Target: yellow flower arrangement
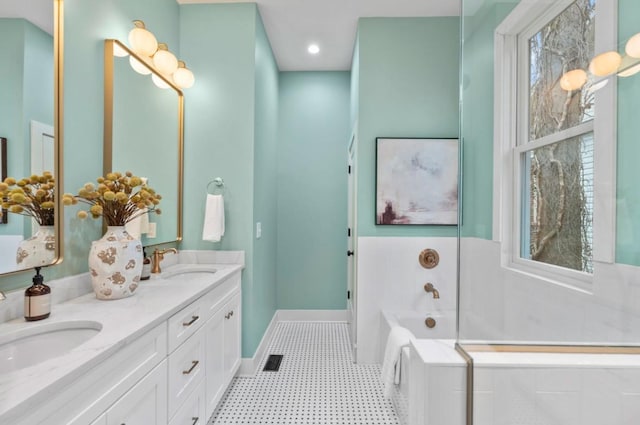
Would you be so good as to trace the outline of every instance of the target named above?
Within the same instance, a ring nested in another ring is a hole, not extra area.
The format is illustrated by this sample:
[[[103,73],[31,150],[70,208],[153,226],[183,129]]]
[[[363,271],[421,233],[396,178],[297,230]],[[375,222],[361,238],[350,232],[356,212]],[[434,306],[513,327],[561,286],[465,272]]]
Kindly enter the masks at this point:
[[[55,205],[55,180],[51,172],[46,171],[41,175],[33,175],[29,177],[18,180],[12,177],[8,177],[2,182],[0,182],[0,201],[3,210],[7,210],[12,213],[18,214],[30,217],[36,220],[39,225],[54,225]],[[0,218],[2,215],[2,210],[0,210]]]
[[[90,215],[95,219],[103,217],[108,226],[123,226],[130,221],[144,214],[152,212],[160,214],[161,210],[157,207],[161,199],[160,195],[144,183],[142,178],[135,176],[130,172],[123,173],[117,172],[110,172],[106,176],[97,178],[97,185],[88,182],[79,190],[77,196],[67,193],[63,194],[63,205],[75,205],[81,202],[90,205],[88,211],[82,210],[77,213],[78,218],[85,219]]]

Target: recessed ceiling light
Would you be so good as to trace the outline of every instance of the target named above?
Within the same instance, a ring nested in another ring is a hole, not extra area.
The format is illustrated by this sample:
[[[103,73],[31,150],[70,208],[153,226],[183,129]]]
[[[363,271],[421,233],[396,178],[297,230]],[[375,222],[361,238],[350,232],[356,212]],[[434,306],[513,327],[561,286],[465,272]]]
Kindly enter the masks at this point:
[[[320,49],[318,45],[316,44],[310,44],[308,47],[308,51],[310,54],[314,54],[314,55],[319,53]]]

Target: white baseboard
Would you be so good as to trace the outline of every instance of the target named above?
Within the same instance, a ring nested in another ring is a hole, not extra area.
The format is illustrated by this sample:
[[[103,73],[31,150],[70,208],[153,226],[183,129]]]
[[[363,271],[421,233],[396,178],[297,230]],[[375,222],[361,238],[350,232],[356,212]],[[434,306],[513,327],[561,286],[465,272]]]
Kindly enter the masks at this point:
[[[346,322],[348,319],[348,310],[278,310],[277,313],[279,322],[292,321],[308,321],[331,322]]]
[[[261,361],[266,352],[267,347],[278,322],[303,321],[330,322],[346,322],[348,319],[348,310],[277,310],[274,314],[270,323],[266,330],[256,351],[253,357],[249,358],[242,358],[240,367],[237,374],[239,376],[254,376],[258,370]]]
[[[254,376],[259,368],[262,359],[266,351],[269,342],[273,334],[275,327],[278,322],[278,311],[276,311],[273,316],[270,323],[264,333],[260,343],[253,357],[249,358],[242,358],[240,367],[237,374],[239,376]]]

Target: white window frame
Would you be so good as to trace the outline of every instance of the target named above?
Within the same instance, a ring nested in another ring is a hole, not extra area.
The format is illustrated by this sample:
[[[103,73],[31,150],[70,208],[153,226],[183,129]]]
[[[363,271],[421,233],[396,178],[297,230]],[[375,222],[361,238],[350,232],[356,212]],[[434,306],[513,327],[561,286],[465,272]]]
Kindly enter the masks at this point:
[[[528,50],[518,49],[518,37],[532,32],[535,27],[539,29],[569,6],[575,0],[521,0],[506,19],[497,27],[494,36],[494,174],[493,203],[493,240],[500,243],[502,267],[540,278],[553,283],[590,291],[594,275],[527,259],[520,258],[521,182],[522,152],[531,150],[535,145],[545,145],[545,138],[524,146],[517,146],[518,131],[527,133],[528,129],[517,129],[518,118],[528,120],[528,116],[519,118],[518,114],[527,114],[529,99],[518,99],[518,64],[525,60],[528,66]],[[595,119],[565,131],[567,137],[577,131],[582,133],[592,125],[594,136],[594,174],[593,237],[592,246],[594,273],[599,263],[613,263],[615,258],[616,113],[616,78],[612,77],[606,86],[595,93],[596,115]],[[617,0],[596,0],[596,27],[595,54],[617,49]],[[528,88],[528,81],[520,83]]]

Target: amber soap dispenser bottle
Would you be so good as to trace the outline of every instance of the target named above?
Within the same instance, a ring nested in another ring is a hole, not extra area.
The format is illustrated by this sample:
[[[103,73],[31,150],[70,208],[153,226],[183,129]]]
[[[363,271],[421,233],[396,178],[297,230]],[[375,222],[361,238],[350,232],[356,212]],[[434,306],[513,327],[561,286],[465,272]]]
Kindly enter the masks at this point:
[[[33,284],[25,290],[24,309],[24,316],[27,321],[35,321],[45,319],[50,316],[51,288],[43,283],[43,277],[40,273],[40,267],[35,267],[36,274],[33,278]]]

